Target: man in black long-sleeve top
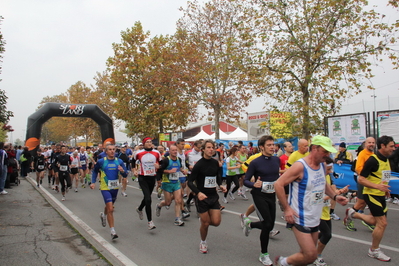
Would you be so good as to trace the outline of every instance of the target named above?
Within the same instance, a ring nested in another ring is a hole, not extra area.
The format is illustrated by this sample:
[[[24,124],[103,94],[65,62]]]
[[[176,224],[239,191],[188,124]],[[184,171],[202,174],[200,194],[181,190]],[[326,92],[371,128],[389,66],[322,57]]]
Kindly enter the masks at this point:
[[[215,147],[215,143],[210,140],[205,140],[201,148],[202,154],[202,158],[195,164],[188,181],[188,185],[192,191],[196,194],[196,202],[197,212],[199,213],[201,225],[200,226],[200,233],[201,237],[200,250],[201,253],[207,253],[207,246],[206,239],[209,225],[219,226],[221,221],[221,214],[220,210],[219,197],[216,188],[218,184],[224,193],[226,189],[222,184],[221,172],[218,161],[212,158]]]

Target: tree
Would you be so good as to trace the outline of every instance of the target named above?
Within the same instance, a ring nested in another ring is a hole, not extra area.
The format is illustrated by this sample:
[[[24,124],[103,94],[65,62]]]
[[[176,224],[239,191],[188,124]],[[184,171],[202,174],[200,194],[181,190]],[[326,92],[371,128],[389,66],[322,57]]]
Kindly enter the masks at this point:
[[[208,109],[208,119],[214,119],[215,125],[215,138],[219,139],[219,119],[224,118],[228,121],[234,120],[239,121],[241,112],[248,104],[250,98],[254,96],[253,91],[256,85],[253,81],[258,72],[253,63],[254,46],[248,36],[252,30],[241,26],[245,21],[246,25],[251,24],[251,18],[244,17],[246,8],[242,5],[243,1],[228,0],[224,1],[213,0],[206,3],[202,6],[195,0],[188,3],[188,7],[183,11],[184,15],[178,22],[178,30],[176,34],[182,44],[183,54],[187,54],[190,64],[187,70],[192,79],[190,84],[195,87],[194,98]]]
[[[7,97],[5,92],[4,90],[0,90],[0,123],[5,124],[9,121],[10,118],[13,117],[13,113],[12,111],[8,111],[6,106],[8,97]],[[0,74],[2,69],[1,65],[3,56],[2,55],[5,51],[4,45],[5,47],[5,41],[1,32],[1,29],[0,31]],[[2,15],[1,17],[0,15],[0,26],[3,19]],[[1,78],[0,80],[1,82]]]
[[[397,43],[396,33],[398,29],[398,24],[384,22],[384,16],[367,7],[367,0],[320,0],[316,1],[302,0],[283,0],[269,1],[253,0],[254,8],[247,16],[256,18],[257,30],[252,36],[254,41],[263,46],[259,56],[259,64],[264,67],[260,88],[260,92],[265,93],[279,102],[280,106],[272,106],[276,109],[291,111],[296,118],[297,132],[301,133],[303,137],[307,138],[318,129],[322,128],[323,117],[333,114],[340,108],[341,100],[345,97],[349,97],[360,92],[363,85],[361,80],[373,77],[371,57],[380,62],[385,55],[397,66],[397,55],[391,47]]]
[[[170,36],[157,36],[150,38],[150,32],[144,32],[140,22],[136,22],[134,26],[121,33],[121,43],[113,43],[114,56],[109,58],[107,62],[110,88],[108,92],[114,103],[116,117],[125,121],[130,136],[137,134],[154,136],[159,132],[175,131],[187,125],[196,114],[196,104],[186,91],[189,89],[182,75],[181,65],[178,61],[179,55],[177,51],[176,44]]]

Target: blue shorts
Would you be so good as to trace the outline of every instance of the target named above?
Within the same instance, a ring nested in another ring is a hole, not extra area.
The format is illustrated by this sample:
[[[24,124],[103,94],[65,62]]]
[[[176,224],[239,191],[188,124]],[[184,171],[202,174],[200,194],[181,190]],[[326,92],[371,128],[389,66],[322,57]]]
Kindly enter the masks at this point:
[[[161,188],[165,191],[171,193],[172,193],[180,189],[181,188],[180,183],[180,182],[173,183],[169,182],[164,182],[161,184]]]
[[[86,170],[87,169],[87,165],[83,165],[78,169]]]
[[[180,184],[181,183],[185,183],[187,181],[187,177],[179,177]]]
[[[110,202],[114,203],[116,200],[118,192],[118,189],[113,189],[111,190],[101,190],[101,192],[103,196],[105,204],[109,202]]]

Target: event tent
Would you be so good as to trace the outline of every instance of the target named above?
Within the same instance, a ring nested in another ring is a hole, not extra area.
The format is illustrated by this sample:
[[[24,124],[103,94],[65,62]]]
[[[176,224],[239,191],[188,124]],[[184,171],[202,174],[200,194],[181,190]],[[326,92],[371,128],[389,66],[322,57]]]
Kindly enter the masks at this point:
[[[186,141],[195,141],[201,139],[211,139],[210,135],[205,132],[201,129],[201,131],[196,135],[190,138],[186,139]]]
[[[219,129],[219,139],[228,139],[228,137],[229,135]],[[209,138],[213,140],[215,140],[215,133],[213,133]]]
[[[248,139],[248,135],[247,132],[246,132],[239,127],[237,127],[232,133],[228,134],[226,138],[222,138],[220,139],[233,140],[241,140],[243,141]]]

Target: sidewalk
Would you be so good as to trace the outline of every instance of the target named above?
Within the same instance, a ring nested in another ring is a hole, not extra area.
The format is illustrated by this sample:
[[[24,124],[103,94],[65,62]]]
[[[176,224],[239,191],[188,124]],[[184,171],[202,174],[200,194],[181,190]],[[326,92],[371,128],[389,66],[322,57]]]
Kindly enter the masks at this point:
[[[11,189],[7,189],[8,195],[0,195],[0,265],[109,265],[109,263],[99,256],[85,239],[78,234],[66,221],[43,197],[32,184],[22,177],[21,182],[19,186],[14,185]]]

